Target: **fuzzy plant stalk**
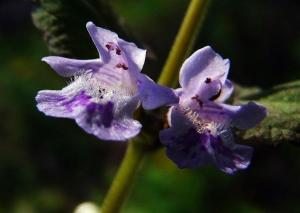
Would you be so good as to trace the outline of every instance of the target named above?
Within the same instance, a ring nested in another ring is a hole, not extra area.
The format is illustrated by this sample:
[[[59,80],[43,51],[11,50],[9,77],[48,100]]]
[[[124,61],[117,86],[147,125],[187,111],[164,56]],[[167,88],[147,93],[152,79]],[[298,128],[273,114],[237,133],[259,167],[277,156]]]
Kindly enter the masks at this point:
[[[177,76],[182,62],[192,48],[192,47],[203,22],[209,2],[209,0],[191,0],[184,18],[169,55],[159,78],[158,83],[165,86],[172,86],[173,82],[177,80]],[[131,186],[134,182],[134,177],[137,171],[140,167],[144,156],[150,151],[143,146],[143,144],[147,147],[147,143],[142,143],[136,146],[137,141],[131,141],[128,145],[127,150],[120,167],[104,200],[101,209],[102,213],[111,213],[120,211],[122,205],[128,196]]]

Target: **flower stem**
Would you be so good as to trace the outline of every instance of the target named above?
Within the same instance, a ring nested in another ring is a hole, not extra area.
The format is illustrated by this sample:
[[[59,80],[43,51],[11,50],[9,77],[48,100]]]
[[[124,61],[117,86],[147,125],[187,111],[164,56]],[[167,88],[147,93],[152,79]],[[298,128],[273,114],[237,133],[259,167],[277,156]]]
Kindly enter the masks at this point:
[[[173,45],[162,71],[158,81],[159,84],[167,86],[172,86],[177,79],[178,73],[182,63],[187,56],[191,52],[198,33],[201,27],[206,14],[207,10],[210,0],[191,0],[185,16],[183,20],[182,24],[176,37]]]
[[[127,147],[126,153],[112,184],[105,198],[101,209],[101,213],[115,213],[119,212],[124,201],[128,195],[132,185],[134,181],[134,178],[137,172],[141,165],[143,159],[147,152],[147,148],[143,147],[144,143],[138,143],[138,141],[130,141]]]

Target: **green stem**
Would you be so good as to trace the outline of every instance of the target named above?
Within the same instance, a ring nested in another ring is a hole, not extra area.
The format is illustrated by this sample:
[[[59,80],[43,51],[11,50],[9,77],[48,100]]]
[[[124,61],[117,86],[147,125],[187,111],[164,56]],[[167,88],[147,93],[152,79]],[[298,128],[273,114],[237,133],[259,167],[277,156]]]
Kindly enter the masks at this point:
[[[123,160],[116,175],[112,184],[105,198],[101,209],[101,213],[116,213],[120,211],[121,207],[129,193],[131,187],[134,181],[134,178],[137,172],[141,165],[143,159],[147,151],[143,145],[143,143],[139,144],[138,141],[130,141],[129,143]]]
[[[205,17],[210,0],[191,0],[191,1],[176,38],[165,64],[161,74],[158,81],[159,84],[167,86],[172,86],[177,79],[178,73],[182,63],[192,49],[193,45],[195,41],[200,28],[201,28],[203,21]]]

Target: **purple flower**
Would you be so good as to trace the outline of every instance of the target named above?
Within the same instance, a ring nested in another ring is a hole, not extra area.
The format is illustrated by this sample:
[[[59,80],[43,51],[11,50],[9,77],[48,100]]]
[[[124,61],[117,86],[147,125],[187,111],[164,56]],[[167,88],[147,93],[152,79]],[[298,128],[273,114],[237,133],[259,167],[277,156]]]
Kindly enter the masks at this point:
[[[72,82],[67,86],[61,90],[47,90],[39,91],[36,97],[38,109],[47,115],[57,117],[70,118],[75,120],[77,124],[87,132],[96,136],[101,139],[106,140],[124,141],[135,136],[139,133],[142,126],[139,122],[133,119],[133,114],[135,110],[141,102],[145,109],[152,109],[167,104],[178,102],[178,99],[171,89],[156,84],[147,76],[140,73],[144,63],[146,54],[145,50],[137,48],[135,44],[127,42],[119,38],[116,33],[95,26],[92,22],[88,22],[86,26],[89,33],[99,53],[99,59],[85,60],[78,60],[52,56],[43,58],[42,61],[47,63],[60,75],[64,77],[72,77]]]
[[[233,93],[233,85],[227,78],[229,67],[229,60],[224,59],[213,51],[210,47],[204,47],[196,52],[185,61],[180,71],[179,82],[182,87],[176,90],[179,97],[179,103],[170,108],[168,114],[168,120],[170,128],[160,131],[160,139],[167,149],[167,155],[181,168],[192,168],[211,163],[215,163],[219,169],[227,173],[232,174],[238,170],[247,168],[250,163],[253,149],[248,146],[235,144],[233,140],[232,126],[241,129],[246,129],[254,127],[257,124],[266,116],[266,109],[262,106],[258,105],[253,102],[239,106],[233,106],[222,103]]]

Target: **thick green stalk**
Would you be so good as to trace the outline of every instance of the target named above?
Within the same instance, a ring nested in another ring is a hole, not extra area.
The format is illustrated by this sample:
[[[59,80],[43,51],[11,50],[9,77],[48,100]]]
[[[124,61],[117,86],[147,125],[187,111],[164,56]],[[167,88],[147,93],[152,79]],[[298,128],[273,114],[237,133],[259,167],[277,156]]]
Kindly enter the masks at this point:
[[[103,204],[101,208],[101,213],[116,213],[120,211],[121,207],[129,193],[131,187],[134,181],[134,178],[137,172],[141,165],[142,161],[145,156],[147,152],[145,147],[142,146],[145,144],[139,144],[138,141],[130,141],[127,148],[124,158],[111,186],[104,200]]]
[[[159,84],[167,86],[173,86],[174,82],[178,77],[178,73],[182,63],[192,49],[193,45],[195,41],[200,28],[201,28],[203,21],[205,17],[210,0],[191,0],[191,1],[176,38],[163,69],[158,81]]]

